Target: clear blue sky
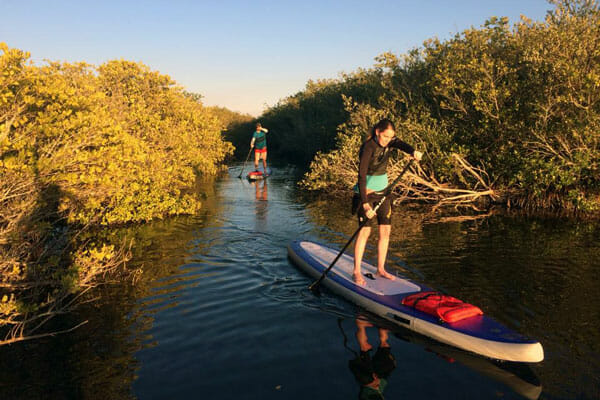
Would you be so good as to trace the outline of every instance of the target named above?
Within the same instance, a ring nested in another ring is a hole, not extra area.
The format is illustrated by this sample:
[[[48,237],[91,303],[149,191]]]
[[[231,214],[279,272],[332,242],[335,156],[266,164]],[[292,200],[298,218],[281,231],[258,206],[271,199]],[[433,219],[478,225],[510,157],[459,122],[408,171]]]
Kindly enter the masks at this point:
[[[552,6],[544,0],[398,0],[380,1],[286,0],[238,1],[228,0],[199,1],[57,0],[0,0],[0,42],[30,52],[35,63],[42,63],[44,59],[56,61],[83,61],[97,65],[111,59],[124,59],[141,62],[162,73],[170,76],[189,91],[202,94],[206,105],[221,105],[236,111],[259,115],[266,105],[271,106],[281,99],[302,90],[309,79],[335,78],[342,72],[352,72],[359,68],[373,66],[374,57],[386,51],[402,54],[433,37],[443,39],[472,26],[478,27],[491,16],[507,16],[513,24],[521,14],[540,21]]]

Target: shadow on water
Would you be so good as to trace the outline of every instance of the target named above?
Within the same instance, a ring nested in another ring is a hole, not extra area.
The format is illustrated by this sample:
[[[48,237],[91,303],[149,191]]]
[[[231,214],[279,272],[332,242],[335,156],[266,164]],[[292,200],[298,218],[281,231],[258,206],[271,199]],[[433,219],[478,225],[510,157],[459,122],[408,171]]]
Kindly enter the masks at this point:
[[[26,260],[27,264],[25,282],[43,282],[52,279],[59,285],[63,276],[67,282],[68,268],[71,264],[70,254],[71,238],[70,228],[61,217],[59,211],[60,200],[64,195],[59,185],[51,184],[42,188],[37,199],[32,213],[23,217],[19,224],[23,227],[19,233],[24,243],[30,244],[29,253]],[[54,367],[64,365],[67,356],[55,348],[39,346],[34,342],[24,342],[0,348],[0,398],[16,398],[20,395],[29,398],[40,398],[46,393],[55,397],[68,397],[74,394],[73,390],[64,387],[44,388],[34,384],[21,388],[13,383],[26,381],[32,383],[42,381],[49,376],[56,380],[60,375],[69,377],[71,370],[62,371]],[[76,325],[65,319],[49,317],[53,310],[49,309],[47,313],[25,325],[22,333],[26,336],[65,329]],[[36,315],[35,311],[37,307],[44,307],[44,302],[52,295],[53,287],[35,285],[31,288],[18,294],[21,301],[20,308],[34,311],[24,315],[27,320]],[[35,353],[38,364],[42,368],[29,368],[28,361],[32,348],[36,349]],[[4,331],[3,338],[9,338],[10,334]],[[56,291],[65,289],[56,286]],[[64,337],[68,342],[72,339]],[[6,351],[9,347],[13,351]]]
[[[122,243],[124,238],[134,239],[132,268],[141,267],[145,271],[134,285],[114,283],[96,288],[86,297],[91,301],[79,306],[74,312],[58,316],[49,323],[51,329],[58,331],[72,327],[84,321],[89,321],[71,333],[0,347],[0,399],[132,399],[136,397],[131,390],[139,364],[135,359],[135,353],[154,344],[145,332],[151,329],[153,322],[153,311],[140,310],[138,303],[139,298],[151,298],[156,295],[154,287],[157,281],[177,274],[189,255],[189,248],[202,249],[203,243],[192,244],[196,238],[190,227],[202,225],[211,216],[204,212],[195,217],[182,217],[135,226],[94,232],[95,236],[88,239],[117,243]],[[72,264],[69,259],[71,239],[69,228],[56,212],[61,198],[64,194],[58,186],[50,185],[40,196],[36,213],[40,216],[31,219],[51,228],[46,253],[41,255],[41,266],[55,265],[68,266]],[[214,201],[214,187],[208,184],[202,187],[209,204]],[[211,212],[218,212],[218,204],[211,204]],[[57,270],[43,272],[57,274],[64,272]],[[49,257],[60,258],[49,263]]]

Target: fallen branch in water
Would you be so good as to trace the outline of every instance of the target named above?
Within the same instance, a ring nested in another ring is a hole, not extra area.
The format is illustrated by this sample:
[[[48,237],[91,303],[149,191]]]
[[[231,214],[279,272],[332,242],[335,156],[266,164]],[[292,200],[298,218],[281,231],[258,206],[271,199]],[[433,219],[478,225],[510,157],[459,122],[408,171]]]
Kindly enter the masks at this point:
[[[424,219],[423,223],[440,223],[455,222],[459,222],[472,221],[482,219],[489,217],[494,213],[489,212],[488,213],[475,215],[466,215],[458,216],[442,217],[429,219],[427,218]]]
[[[452,154],[452,158],[462,177],[466,183],[469,177],[470,181],[474,182],[471,189],[452,187],[447,184],[439,183],[432,175],[428,175],[419,164],[411,171],[407,174],[407,178],[400,184],[397,191],[398,195],[398,201],[404,201],[408,200],[417,201],[434,204],[433,211],[449,207],[457,208],[466,205],[476,211],[480,211],[475,205],[482,199],[488,199],[495,200],[498,196],[496,192],[484,177],[489,178],[484,171],[471,165],[463,158],[457,154]],[[392,175],[396,173],[400,166],[395,164],[391,169]],[[467,177],[462,176],[463,172]]]
[[[71,328],[65,330],[57,331],[46,333],[27,336],[23,336],[23,335],[4,340],[0,340],[0,346],[24,341],[37,339],[45,337],[54,336],[65,333],[71,332],[84,325],[88,323],[88,319]]]

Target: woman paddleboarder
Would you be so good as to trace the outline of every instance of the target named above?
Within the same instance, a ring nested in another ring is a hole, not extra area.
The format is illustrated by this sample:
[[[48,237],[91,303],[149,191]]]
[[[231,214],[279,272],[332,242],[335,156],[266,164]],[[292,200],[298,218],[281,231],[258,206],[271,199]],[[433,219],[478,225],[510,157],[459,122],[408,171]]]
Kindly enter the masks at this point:
[[[255,155],[254,161],[255,171],[258,171],[259,160],[262,159],[263,171],[264,175],[268,175],[267,168],[267,151],[266,134],[268,131],[266,128],[262,127],[260,123],[257,123],[255,133],[254,131],[250,146],[252,150],[253,147]]]
[[[383,198],[383,192],[388,185],[387,169],[388,159],[393,148],[399,149],[410,155],[417,161],[421,161],[422,153],[396,137],[394,124],[389,119],[383,119],[373,127],[370,138],[364,142],[359,151],[359,163],[358,182],[355,188],[355,194],[353,198],[353,213],[357,211],[359,224],[366,220],[370,220],[359,232],[355,243],[353,279],[357,284],[364,285],[365,280],[361,272],[361,265],[366,244],[371,232],[371,226],[374,225],[372,218],[377,216],[379,232],[377,266],[377,274],[388,279],[395,280],[394,276],[385,271],[385,264],[391,230],[392,196],[387,196],[383,204],[374,212],[374,208],[376,203]]]

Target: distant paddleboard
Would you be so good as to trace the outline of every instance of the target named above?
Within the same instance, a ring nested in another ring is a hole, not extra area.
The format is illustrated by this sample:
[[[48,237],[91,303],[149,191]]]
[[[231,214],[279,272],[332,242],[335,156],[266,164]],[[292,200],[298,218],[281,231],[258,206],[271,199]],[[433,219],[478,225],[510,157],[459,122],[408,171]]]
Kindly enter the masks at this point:
[[[270,176],[272,172],[270,168],[267,168],[266,174],[261,171],[252,171],[248,173],[247,178],[249,181],[253,181],[265,179]]]

